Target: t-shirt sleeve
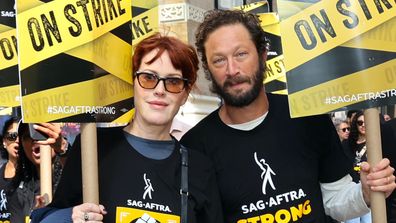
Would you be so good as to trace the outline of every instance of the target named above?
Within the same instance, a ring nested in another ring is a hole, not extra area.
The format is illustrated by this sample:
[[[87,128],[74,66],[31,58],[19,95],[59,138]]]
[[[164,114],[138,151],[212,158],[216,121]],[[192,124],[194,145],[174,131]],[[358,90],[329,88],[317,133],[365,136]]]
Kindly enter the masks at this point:
[[[309,125],[312,132],[312,138],[315,144],[313,146],[318,150],[319,160],[319,179],[321,183],[328,183],[336,181],[340,179],[349,173],[350,168],[352,168],[352,165],[344,152],[340,141],[338,135],[332,122],[328,115],[321,115],[315,120],[311,119]]]

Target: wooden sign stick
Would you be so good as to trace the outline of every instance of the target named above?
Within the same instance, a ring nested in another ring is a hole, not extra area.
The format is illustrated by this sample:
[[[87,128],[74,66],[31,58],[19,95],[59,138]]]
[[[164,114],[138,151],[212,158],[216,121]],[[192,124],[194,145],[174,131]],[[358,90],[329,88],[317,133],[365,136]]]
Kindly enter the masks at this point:
[[[81,123],[81,152],[82,166],[83,200],[84,203],[88,202],[91,203],[99,204],[99,196],[98,173],[98,169],[97,146],[97,140],[96,123]]]
[[[379,113],[376,108],[369,108],[364,111],[365,124],[366,130],[366,135],[367,157],[371,168],[381,161],[382,157],[381,135],[380,128]],[[381,192],[376,192],[370,191],[370,205],[372,216],[372,222],[379,223],[387,223],[386,214],[385,194]]]

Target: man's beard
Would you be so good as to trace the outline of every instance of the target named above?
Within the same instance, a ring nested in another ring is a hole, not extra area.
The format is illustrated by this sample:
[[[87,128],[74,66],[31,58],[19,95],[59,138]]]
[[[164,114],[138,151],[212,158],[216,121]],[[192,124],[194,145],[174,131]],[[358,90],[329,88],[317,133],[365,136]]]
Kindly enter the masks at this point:
[[[255,74],[252,78],[245,76],[239,76],[239,75],[227,78],[221,87],[215,80],[212,74],[212,91],[220,96],[224,100],[225,104],[232,106],[239,107],[243,107],[248,105],[254,101],[258,96],[263,87],[264,75],[264,67],[263,63],[259,63],[259,67]],[[231,93],[227,91],[227,88],[237,83],[242,83],[245,82],[252,84],[252,88],[246,92],[242,93]]]

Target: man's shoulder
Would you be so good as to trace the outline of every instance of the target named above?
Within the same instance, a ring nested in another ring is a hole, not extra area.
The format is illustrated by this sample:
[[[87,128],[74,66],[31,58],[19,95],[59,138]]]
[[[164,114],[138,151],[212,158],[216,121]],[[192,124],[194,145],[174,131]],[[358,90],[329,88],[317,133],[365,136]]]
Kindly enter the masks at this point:
[[[204,150],[205,145],[208,140],[211,141],[209,137],[217,135],[214,133],[218,132],[221,125],[218,115],[218,110],[214,111],[204,118],[188,131],[184,134],[180,140],[181,144],[186,146],[192,149],[201,151]]]
[[[198,132],[210,130],[217,127],[220,120],[218,113],[218,109],[215,110],[202,119],[186,133],[194,132]]]

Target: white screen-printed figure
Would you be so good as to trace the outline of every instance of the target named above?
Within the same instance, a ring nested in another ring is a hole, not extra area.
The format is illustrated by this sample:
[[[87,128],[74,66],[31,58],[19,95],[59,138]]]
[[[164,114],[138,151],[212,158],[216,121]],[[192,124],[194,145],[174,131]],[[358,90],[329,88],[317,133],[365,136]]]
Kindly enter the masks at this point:
[[[260,159],[260,161],[257,157],[257,153],[255,151],[254,155],[255,161],[262,171],[261,175],[261,179],[263,179],[262,187],[262,191],[265,196],[266,192],[267,183],[269,183],[273,190],[277,190],[276,189],[272,180],[272,176],[270,175],[276,175],[274,171],[271,168],[265,161],[265,159]]]
[[[144,175],[145,186],[144,189],[145,190],[143,195],[143,199],[145,199],[147,195],[148,195],[150,199],[152,199],[151,192],[155,191],[154,190],[152,185],[150,179],[147,179],[146,176],[146,172]]]
[[[6,195],[4,190],[1,190],[0,195],[1,198],[0,203],[0,211],[6,210],[7,209],[6,204],[7,204],[7,200]]]

